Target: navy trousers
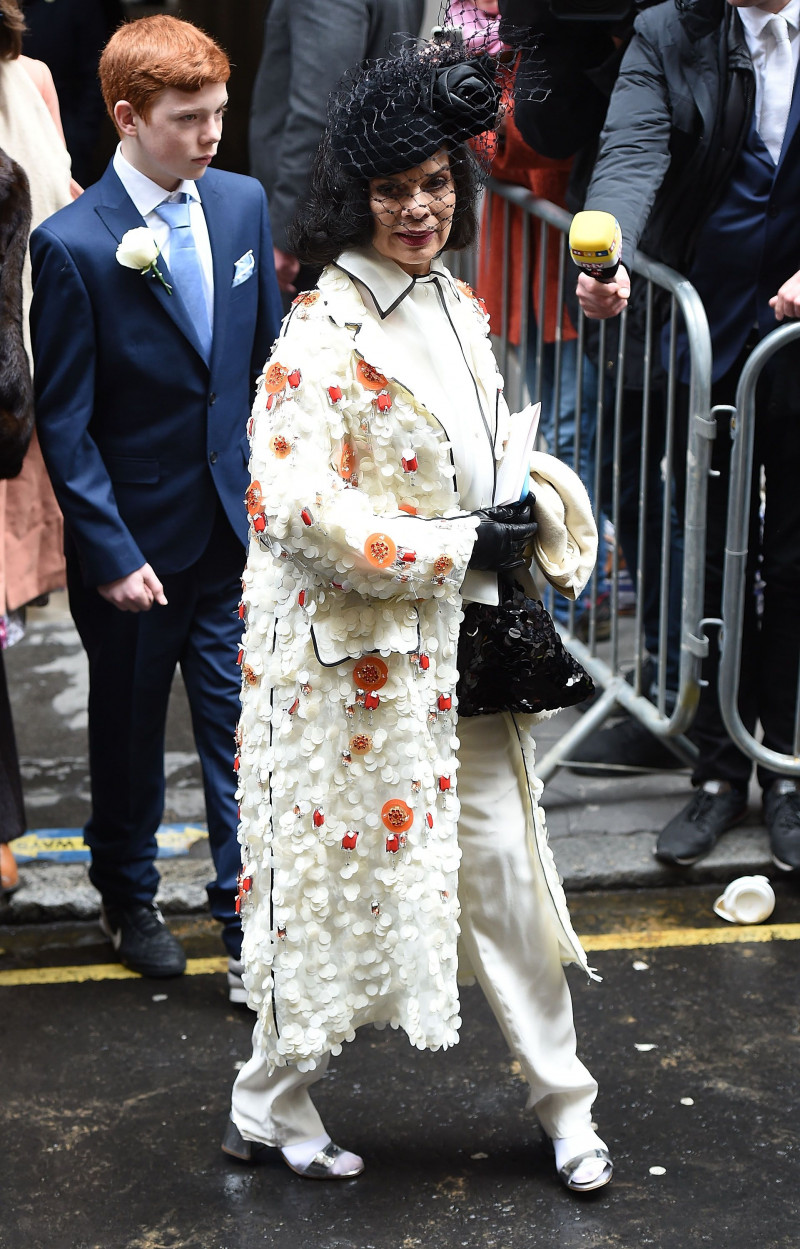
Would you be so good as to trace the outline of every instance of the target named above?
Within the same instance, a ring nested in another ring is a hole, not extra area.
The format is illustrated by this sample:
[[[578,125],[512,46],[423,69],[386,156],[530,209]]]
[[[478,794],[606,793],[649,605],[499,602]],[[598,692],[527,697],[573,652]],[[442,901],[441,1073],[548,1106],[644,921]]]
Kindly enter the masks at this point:
[[[169,694],[176,666],[180,666],[190,705],[195,742],[201,762],[210,846],[216,877],[207,887],[211,912],[223,924],[223,940],[230,956],[240,957],[242,928],[235,912],[236,882],[240,864],[234,772],[234,736],[239,713],[239,670],[235,662],[242,630],[238,610],[245,551],[219,506],[212,534],[203,556],[183,572],[162,577],[168,604],[140,613],[121,612],[82,583],[76,552],[67,545],[68,583],[71,611],[89,660],[89,753],[92,811],[83,835],[92,852],[90,878],[107,903],[151,902],[158,887],[156,831],[163,815],[165,726]]]

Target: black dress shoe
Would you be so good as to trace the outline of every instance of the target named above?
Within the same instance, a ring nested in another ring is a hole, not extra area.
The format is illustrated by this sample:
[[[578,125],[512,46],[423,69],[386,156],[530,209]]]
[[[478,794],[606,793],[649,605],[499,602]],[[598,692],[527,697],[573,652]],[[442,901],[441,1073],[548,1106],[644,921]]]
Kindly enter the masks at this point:
[[[705,782],[715,789],[699,788],[685,808],[668,823],[659,836],[654,853],[658,859],[671,865],[690,866],[710,852],[721,834],[745,818],[748,809],[746,793],[722,782]]]
[[[679,769],[687,766],[682,759],[666,746],[663,740],[651,733],[644,725],[627,715],[623,720],[599,731],[582,743],[574,748],[580,759],[575,761],[565,761],[565,766],[576,775],[594,776],[615,775],[642,771]]]
[[[129,969],[147,977],[164,978],[181,975],[185,971],[186,957],[183,948],[166,926],[159,908],[154,904],[131,903],[125,906],[102,904],[100,926],[110,939],[120,961]]]
[[[764,821],[769,832],[773,861],[783,871],[800,871],[800,792],[795,781],[788,779],[774,781],[764,793],[763,805]]]

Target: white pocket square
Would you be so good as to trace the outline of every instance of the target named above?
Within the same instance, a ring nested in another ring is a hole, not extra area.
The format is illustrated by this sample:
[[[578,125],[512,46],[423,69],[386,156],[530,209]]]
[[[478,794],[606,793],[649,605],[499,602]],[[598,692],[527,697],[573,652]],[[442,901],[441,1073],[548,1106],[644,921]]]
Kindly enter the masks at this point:
[[[254,272],[255,268],[255,261],[253,251],[251,249],[235,262],[232,288],[237,286],[248,280]]]

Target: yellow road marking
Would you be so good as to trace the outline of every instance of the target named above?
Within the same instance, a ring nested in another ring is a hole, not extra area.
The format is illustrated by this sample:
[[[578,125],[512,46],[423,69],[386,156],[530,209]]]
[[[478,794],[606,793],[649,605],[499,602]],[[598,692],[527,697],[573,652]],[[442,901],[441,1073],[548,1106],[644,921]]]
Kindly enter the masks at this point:
[[[777,924],[740,927],[712,928],[683,928],[611,933],[585,936],[580,939],[587,952],[653,949],[800,940],[800,924]],[[0,971],[0,988],[110,980],[140,979],[138,975],[115,963],[110,964],[81,965]],[[227,959],[223,957],[189,958],[185,974],[194,976],[221,973],[227,971]]]
[[[592,952],[608,950],[630,950],[727,944],[760,943],[775,941],[788,941],[800,939],[800,924],[774,924],[719,928],[685,928],[593,935],[580,938],[585,949]]]
[[[0,972],[0,988],[5,987],[74,983],[109,980],[142,979],[137,974],[118,964],[100,964],[96,965],[50,967],[14,970]],[[227,971],[228,962],[226,957],[189,958],[185,975],[204,975]],[[157,981],[152,979],[151,984],[155,985]]]

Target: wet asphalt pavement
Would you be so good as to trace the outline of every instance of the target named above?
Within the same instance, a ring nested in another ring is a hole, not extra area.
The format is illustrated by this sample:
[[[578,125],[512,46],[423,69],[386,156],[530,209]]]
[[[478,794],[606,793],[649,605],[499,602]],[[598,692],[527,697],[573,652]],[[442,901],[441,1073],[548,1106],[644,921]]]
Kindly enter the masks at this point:
[[[601,1084],[595,1116],[618,1164],[613,1186],[591,1197],[576,1197],[560,1187],[534,1119],[525,1110],[525,1088],[478,988],[464,990],[462,1042],[447,1054],[418,1053],[401,1034],[365,1029],[332,1065],[315,1098],[333,1138],[364,1155],[368,1169],[359,1180],[334,1185],[302,1181],[276,1160],[248,1169],[218,1151],[236,1066],[249,1055],[250,1016],[227,1006],[224,976],[201,961],[221,953],[213,926],[202,918],[173,921],[199,974],[172,981],[119,980],[34,984],[43,967],[109,964],[109,948],[92,924],[7,927],[0,931],[0,1050],[2,1054],[0,1245],[4,1249],[324,1249],[597,1249],[601,1247],[676,1249],[793,1249],[800,1244],[798,1225],[798,946],[800,902],[795,891],[780,887],[772,940],[757,942],[754,931],[729,928],[709,914],[714,888],[688,888],[580,895],[572,901],[576,927],[617,947],[591,954],[604,982],[590,985],[570,972],[582,1056]],[[702,945],[709,930],[725,943]]]

